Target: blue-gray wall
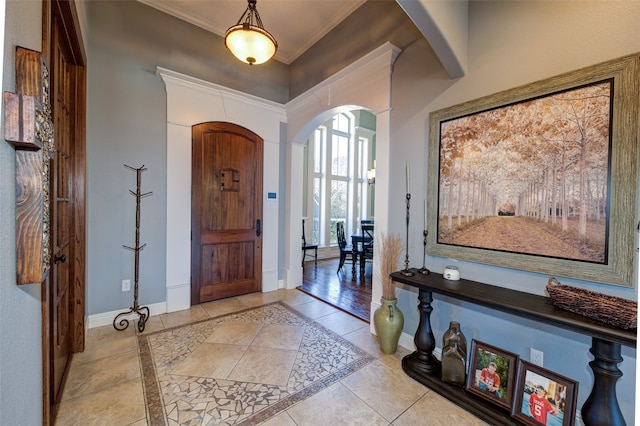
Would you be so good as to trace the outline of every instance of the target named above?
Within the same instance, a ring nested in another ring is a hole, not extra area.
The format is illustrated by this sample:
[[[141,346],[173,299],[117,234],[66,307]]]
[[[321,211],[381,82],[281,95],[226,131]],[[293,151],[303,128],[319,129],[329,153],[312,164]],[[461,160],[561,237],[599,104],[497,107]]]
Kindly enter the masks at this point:
[[[157,65],[282,103],[293,98],[389,39],[404,50],[395,63],[392,80],[391,159],[391,188],[404,188],[404,167],[407,160],[412,161],[415,207],[415,218],[422,216],[421,201],[426,191],[426,150],[428,134],[428,116],[431,111],[640,50],[640,35],[629,19],[640,16],[639,2],[591,2],[587,5],[573,2],[469,2],[469,68],[466,77],[451,81],[431,48],[394,2],[369,2],[285,70],[290,85],[282,84],[273,93],[265,93],[263,81],[282,81],[272,74],[273,68],[246,67],[225,53],[222,40],[137,3],[126,2],[90,2],[89,41],[88,202],[88,314],[128,308],[130,294],[120,292],[120,281],[132,271],[131,255],[119,246],[131,240],[133,199],[125,192],[133,182],[121,163],[146,164],[150,169],[144,177],[145,190],[154,191],[153,197],[143,200],[142,241],[150,244],[141,255],[141,302],[147,304],[164,301],[164,249],[165,109],[163,84],[152,74]],[[451,319],[458,319],[469,339],[474,338],[517,353],[527,360],[530,346],[545,351],[545,367],[580,381],[579,406],[586,400],[594,377],[588,367],[590,339],[583,336],[436,296],[433,326],[437,337],[442,335]],[[527,283],[535,293],[546,283],[546,276],[479,264],[461,263],[463,276],[508,287],[514,282]],[[635,349],[624,348],[623,376],[618,385],[619,400],[628,422],[634,417]],[[418,319],[416,292],[405,287],[399,291],[400,306],[406,316],[404,333],[414,334]],[[390,231],[404,235],[404,191],[393,191],[389,209]],[[417,220],[411,223],[410,250],[412,265],[422,264],[422,222]],[[636,300],[636,290],[583,282],[569,283]],[[448,259],[428,258],[428,266],[437,271],[443,268]],[[128,22],[143,16],[149,19],[140,29]],[[602,38],[616,40],[604,47]],[[180,33],[180,37],[170,38],[164,34]],[[236,71],[237,79],[229,75],[229,69]]]
[[[426,182],[428,122],[429,112],[640,50],[640,34],[633,18],[640,18],[640,2],[469,2],[469,51],[467,76],[451,81],[427,41],[421,37],[394,2],[371,2],[366,4],[289,67],[290,85],[270,93],[260,92],[274,75],[260,67],[251,82],[262,84],[254,88],[242,74],[235,82],[225,71],[234,66],[214,36],[204,49],[202,40],[210,37],[171,18],[156,16],[158,12],[132,2],[90,2],[88,167],[89,183],[88,314],[126,308],[129,299],[120,290],[120,281],[131,269],[130,255],[119,247],[130,238],[132,199],[125,193],[131,179],[121,167],[121,162],[147,164],[151,170],[145,176],[145,188],[155,194],[142,202],[150,207],[143,219],[142,240],[151,244],[142,254],[141,295],[143,304],[164,301],[163,227],[164,169],[164,89],[152,72],[157,65],[276,101],[296,96],[388,40],[404,49],[394,66],[392,82],[391,144],[391,169],[400,171],[390,176],[390,188],[404,188],[404,167],[407,160],[412,162],[413,217],[421,218]],[[436,296],[433,328],[439,338],[453,319],[458,320],[469,339],[475,338],[516,353],[527,359],[531,346],[545,352],[545,366],[580,382],[579,407],[586,401],[594,377],[588,366],[590,338]],[[464,277],[511,288],[516,281],[540,295],[548,277],[537,274],[465,262],[460,264]],[[635,420],[635,349],[624,348],[623,376],[618,385],[618,397],[628,423]],[[405,333],[414,334],[418,320],[416,291],[405,287],[399,291],[400,308],[405,312]],[[393,190],[389,211],[389,231],[404,235],[404,192]],[[412,220],[409,247],[413,266],[422,264],[422,220]],[[179,31],[181,38],[156,40],[158,29],[150,22],[142,29],[122,24],[142,15],[161,19],[162,32]],[[636,300],[636,290],[576,281],[569,283]],[[427,267],[440,272],[448,259],[429,258]],[[238,63],[240,72],[251,68]],[[186,42],[193,35],[199,42]]]
[[[404,188],[404,165],[407,160],[411,161],[411,170],[420,169],[419,158],[423,158],[423,186],[413,189],[412,216],[410,238],[410,257],[412,266],[422,265],[422,203],[426,186],[426,162],[430,112],[629,54],[640,51],[640,2],[624,2],[469,1],[468,67],[466,76],[452,81],[433,59],[433,53],[421,41],[405,49],[394,66],[392,96],[392,163],[399,172],[392,177],[391,188]],[[579,381],[578,410],[584,403],[593,385],[593,374],[587,364],[593,357],[589,354],[590,339],[581,335],[436,295],[431,319],[435,334],[439,340],[452,319],[459,322],[468,339],[473,338],[516,353],[528,361],[531,347],[544,351],[544,367]],[[549,276],[468,262],[458,262],[463,278],[511,288],[524,288],[535,294],[543,294]],[[633,423],[635,410],[636,348],[623,347],[620,367],[624,375],[618,383],[618,399],[628,424]],[[403,287],[399,292],[399,307],[405,314],[405,333],[413,334],[418,326],[417,291]],[[637,289],[592,283],[562,278],[562,282],[637,301]],[[403,195],[401,190],[390,198],[391,231],[404,236]],[[453,260],[429,257],[426,266],[439,273]],[[634,171],[629,171],[628,182],[638,190],[638,179]]]
[[[15,152],[14,147],[1,140],[0,145],[0,425],[42,425],[42,358],[41,287],[40,283],[16,286],[15,203]],[[15,92],[15,47],[19,46],[35,50],[41,50],[41,2],[11,0],[6,3],[4,51],[3,49],[3,91]]]
[[[134,291],[121,292],[121,281],[129,278],[134,284],[134,252],[124,249],[122,245],[135,246],[135,219],[136,199],[127,191],[136,189],[136,173],[125,169],[124,164],[137,168],[143,165],[148,169],[142,173],[141,191],[154,193],[141,200],[140,242],[147,245],[140,253],[139,298],[142,305],[165,301],[166,197],[166,97],[163,83],[155,74],[154,50],[144,51],[144,41],[125,43],[126,38],[133,39],[130,32],[135,28],[121,23],[110,27],[95,17],[103,14],[109,23],[113,15],[100,7],[108,3],[100,2],[94,5],[90,3],[87,92],[88,117],[87,127],[87,314],[107,312],[131,306]],[[147,8],[153,14],[158,12]]]
[[[333,48],[333,57],[323,59],[324,68],[316,68],[314,55],[302,57],[289,67],[274,60],[259,66],[249,67],[238,61],[227,51],[221,38],[135,1],[91,1],[86,4],[88,15],[87,54],[88,58],[87,183],[87,315],[93,315],[126,308],[131,304],[132,292],[121,292],[121,280],[133,278],[133,253],[122,248],[122,244],[133,245],[135,218],[135,200],[127,191],[135,187],[135,174],[124,169],[123,163],[136,167],[144,164],[149,170],[143,174],[143,192],[153,191],[153,195],[141,201],[141,242],[148,244],[140,253],[140,303],[146,305],[166,301],[165,259],[166,247],[166,95],[163,82],[154,74],[157,66],[285,104],[290,98],[290,73],[305,77],[295,80],[295,91],[306,90],[324,79],[328,69],[336,71],[389,39],[402,46],[420,38],[420,34],[395,2],[373,2],[357,9],[357,23],[377,13],[383,14],[385,24],[375,31],[362,32],[357,43]],[[334,31],[334,39],[344,36],[345,29],[355,25],[345,22]],[[283,268],[284,244],[281,250],[279,266]],[[280,203],[286,202],[286,195],[281,190]],[[286,151],[283,143],[281,157],[285,157]]]
[[[141,255],[141,301],[146,304],[164,301],[164,233],[166,190],[166,123],[164,87],[154,74],[157,65],[283,103],[380,44],[382,30],[389,31],[403,51],[394,67],[392,105],[392,165],[400,172],[390,176],[390,188],[404,188],[404,163],[410,158],[416,171],[426,166],[428,112],[640,50],[640,3],[635,1],[599,2],[469,2],[469,68],[466,77],[450,81],[425,39],[415,38],[415,27],[397,20],[395,28],[382,18],[381,24],[343,26],[315,47],[311,56],[301,57],[289,68],[275,61],[260,67],[245,67],[228,58],[220,39],[133,1],[91,1],[86,5],[89,13],[88,80],[87,315],[130,307],[130,294],[120,292],[120,280],[131,277],[133,260],[121,244],[132,244],[134,199],[126,192],[136,185],[132,175],[121,164],[146,165],[150,170],[143,175],[143,190],[155,193],[142,201],[142,241],[150,244]],[[41,425],[42,413],[38,400],[42,390],[40,285],[15,286],[15,159],[12,147],[5,143],[0,143],[0,424]],[[459,320],[468,339],[475,338],[527,357],[529,346],[545,351],[545,367],[580,381],[579,406],[583,405],[594,378],[587,365],[589,338],[463,303],[436,297],[433,324],[437,336],[441,336],[451,319]],[[3,90],[14,91],[13,63],[16,44],[40,51],[41,2],[11,0],[7,1]],[[536,288],[546,281],[545,276],[464,262],[462,275],[505,286],[522,281]],[[623,376],[618,385],[618,397],[628,425],[634,422],[636,349],[623,348]],[[413,334],[417,326],[416,293],[410,289],[399,290],[400,307],[406,315],[405,333]],[[404,218],[402,191],[396,191],[390,207],[390,231],[403,234]],[[419,221],[411,226],[411,265],[421,265],[422,247]],[[636,290],[583,282],[569,283],[637,300]],[[373,2],[367,9],[357,10],[357,16],[370,18],[375,9],[385,10],[389,2]],[[439,271],[448,261],[429,257],[427,266]],[[419,201],[421,188],[416,183],[415,198]],[[148,17],[148,22],[132,21],[139,16]],[[372,44],[354,46],[353,39]],[[422,194],[427,181],[425,169]]]
[[[139,301],[144,305],[164,302],[166,298],[166,143],[166,94],[164,84],[155,73],[158,66],[281,102],[288,99],[288,75],[286,66],[275,61],[259,67],[243,66],[227,51],[221,38],[135,1],[93,1],[88,3],[88,45],[87,198],[88,207],[87,258],[87,314],[91,315],[122,309],[131,305],[133,292],[121,292],[121,280],[134,278],[134,253],[122,248],[123,244],[134,246],[135,216],[135,198],[128,193],[129,188],[135,190],[136,174],[125,169],[123,163],[137,168],[144,164],[148,170],[142,174],[142,192],[154,192],[151,196],[142,199],[140,241],[148,245],[140,252]]]

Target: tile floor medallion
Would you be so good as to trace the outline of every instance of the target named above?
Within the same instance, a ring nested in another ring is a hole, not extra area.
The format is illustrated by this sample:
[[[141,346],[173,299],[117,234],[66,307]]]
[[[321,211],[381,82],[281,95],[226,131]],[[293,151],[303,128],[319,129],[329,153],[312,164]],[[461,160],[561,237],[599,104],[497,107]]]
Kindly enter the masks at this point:
[[[280,302],[265,305],[174,328],[138,336],[138,341],[149,424],[156,425],[254,425],[266,420],[297,403],[313,395],[375,360],[373,356],[355,346],[338,335]]]

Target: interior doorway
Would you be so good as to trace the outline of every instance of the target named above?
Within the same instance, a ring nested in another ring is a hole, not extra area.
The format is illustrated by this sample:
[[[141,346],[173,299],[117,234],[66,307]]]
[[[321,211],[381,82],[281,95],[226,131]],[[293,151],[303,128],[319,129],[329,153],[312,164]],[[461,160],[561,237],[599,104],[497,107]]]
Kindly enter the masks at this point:
[[[304,268],[302,283],[299,288],[302,291],[366,322],[370,322],[372,294],[372,264],[367,264],[363,274],[357,273],[352,275],[351,265],[346,265],[338,272],[339,258],[319,260],[317,266]]]
[[[361,221],[373,221],[375,213],[375,180],[370,180],[370,175],[375,174],[376,154],[376,116],[365,109],[352,109],[334,114],[318,126],[309,137],[305,145],[303,177],[302,216],[304,222],[308,224],[307,234],[307,243],[318,245],[322,251],[330,253],[322,257],[334,257],[338,246],[337,223],[342,222],[347,238],[360,232]]]
[[[375,210],[376,118],[374,114],[364,109],[350,109],[337,111],[315,128],[306,143],[304,153],[302,210],[303,224],[310,224],[302,233],[309,235],[306,241],[320,248],[322,260],[314,265],[310,263],[303,270],[301,290],[369,323],[371,305],[372,277],[371,261],[360,264],[359,260],[364,260],[362,250],[362,223],[373,223]],[[340,265],[341,258],[349,259],[350,265]]]

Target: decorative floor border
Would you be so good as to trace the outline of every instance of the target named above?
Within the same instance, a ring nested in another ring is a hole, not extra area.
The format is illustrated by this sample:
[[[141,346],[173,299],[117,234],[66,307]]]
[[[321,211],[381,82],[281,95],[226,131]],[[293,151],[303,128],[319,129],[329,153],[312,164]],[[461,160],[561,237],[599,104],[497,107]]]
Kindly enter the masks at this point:
[[[293,315],[307,326],[312,327],[332,340],[345,347],[354,355],[354,360],[339,369],[300,389],[292,392],[278,401],[271,404],[238,421],[232,421],[222,424],[231,424],[244,426],[257,424],[266,420],[289,408],[295,404],[312,396],[375,360],[375,357],[291,307],[281,302],[274,302],[210,318],[185,325],[178,326],[143,335],[138,336],[139,357],[141,366],[143,387],[148,423],[154,425],[167,425],[175,423],[169,421],[166,411],[162,392],[157,373],[153,350],[150,341],[154,336],[158,336],[164,333],[173,333],[178,330],[183,329],[188,332],[188,328],[204,325],[209,322],[220,322],[230,318],[242,318],[247,317],[252,313],[266,312],[270,306],[284,309],[288,315]]]

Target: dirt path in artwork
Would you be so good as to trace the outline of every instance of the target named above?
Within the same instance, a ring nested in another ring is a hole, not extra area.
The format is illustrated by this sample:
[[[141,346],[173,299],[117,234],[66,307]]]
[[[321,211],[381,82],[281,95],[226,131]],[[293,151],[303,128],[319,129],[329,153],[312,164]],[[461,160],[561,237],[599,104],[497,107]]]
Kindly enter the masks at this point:
[[[536,225],[535,221],[524,217],[510,216],[496,216],[486,218],[476,224],[457,232],[455,236],[455,244],[459,245],[484,248],[521,253],[535,254],[563,258],[582,259],[586,256],[579,250],[568,244],[559,237]]]

